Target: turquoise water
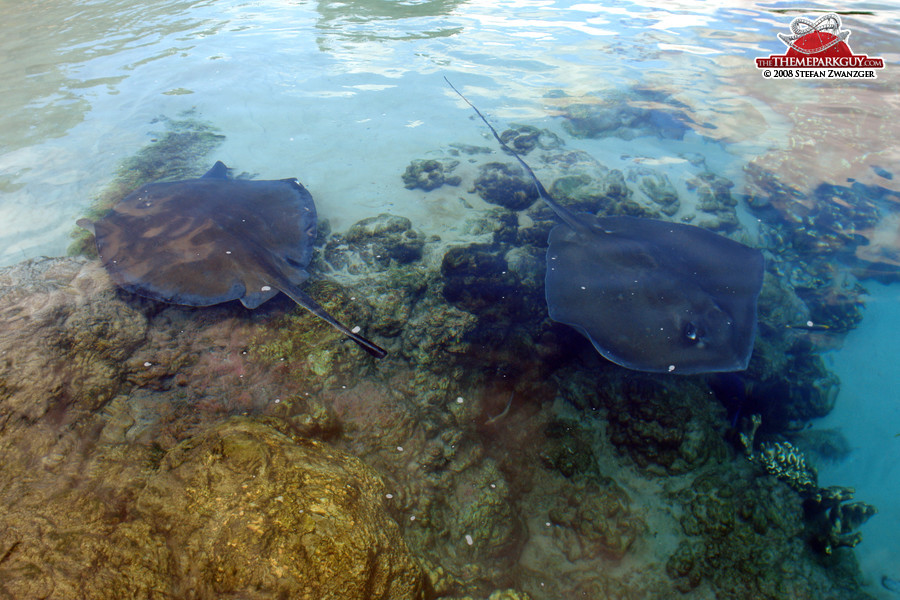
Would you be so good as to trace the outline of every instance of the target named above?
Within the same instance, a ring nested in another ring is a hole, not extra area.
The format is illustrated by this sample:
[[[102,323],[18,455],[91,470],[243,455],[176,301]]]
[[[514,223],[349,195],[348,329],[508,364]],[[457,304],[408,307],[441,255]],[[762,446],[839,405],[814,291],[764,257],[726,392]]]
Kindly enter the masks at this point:
[[[160,137],[168,121],[191,118],[215,128],[226,139],[196,169],[201,172],[216,160],[262,179],[296,177],[313,193],[320,216],[335,233],[383,211],[405,216],[426,236],[439,236],[435,249],[491,240],[470,221],[492,207],[461,188],[406,189],[400,176],[413,159],[446,158],[452,143],[494,147],[480,123],[442,81],[447,76],[501,129],[514,122],[555,132],[570,150],[583,150],[608,167],[631,176],[648,167],[667,177],[683,202],[672,218],[688,220],[697,212],[696,176],[706,170],[730,181],[737,204],[732,236],[765,250],[787,279],[829,308],[816,313],[833,331],[808,333],[842,383],[834,413],[812,428],[842,428],[851,450],[847,459],[819,464],[821,484],[856,486],[858,499],[878,506],[879,514],[861,528],[864,540],[856,549],[866,592],[896,598],[880,584],[882,576],[900,578],[895,544],[900,528],[897,466],[883,457],[898,456],[900,420],[896,407],[900,376],[894,366],[900,271],[900,177],[898,108],[900,8],[889,3],[811,4],[799,13],[793,3],[676,2],[657,7],[638,2],[473,1],[245,2],[95,2],[0,3],[4,34],[0,40],[0,220],[0,265],[13,265],[39,256],[64,256],[75,224],[114,179],[123,162]],[[883,57],[886,65],[874,82],[764,80],[752,59],[784,51],[776,37],[796,15],[841,10],[853,52]],[[572,134],[573,107],[609,106],[609,101],[662,115],[653,127],[624,129],[590,138]],[[868,301],[860,326],[843,337],[847,305]],[[813,284],[803,276],[824,260],[834,268]],[[817,241],[797,245],[790,256],[780,254],[789,240],[804,234]],[[536,164],[536,172],[548,185],[555,175],[551,166]],[[852,290],[857,282],[874,289],[871,299]],[[428,267],[439,268],[442,253],[434,249]],[[543,564],[531,554],[528,568]]]

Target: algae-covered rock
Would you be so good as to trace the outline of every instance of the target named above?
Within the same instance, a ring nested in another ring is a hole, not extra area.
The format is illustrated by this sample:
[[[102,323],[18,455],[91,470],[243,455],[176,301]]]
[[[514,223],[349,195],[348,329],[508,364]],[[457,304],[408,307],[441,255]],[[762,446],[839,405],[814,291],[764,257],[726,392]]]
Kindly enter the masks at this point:
[[[519,155],[526,155],[537,147],[546,150],[556,149],[563,145],[563,142],[559,136],[552,132],[546,129],[540,129],[536,127],[528,125],[514,125],[501,133],[500,137],[503,142],[514,149]]]
[[[443,294],[447,301],[458,308],[477,314],[487,309],[495,309],[499,306],[514,311],[516,307],[518,278],[510,270],[506,260],[495,246],[481,244],[473,244],[468,246],[455,247],[448,250],[442,260],[441,271],[444,278],[444,287]]]
[[[838,560],[825,565],[814,558],[805,537],[801,498],[795,491],[772,478],[753,478],[750,463],[724,464],[706,470],[675,495],[682,508],[680,522],[687,537],[670,556],[665,569],[680,591],[687,592],[706,582],[717,598],[764,599],[799,598],[870,598],[859,590],[851,556],[843,566]]]
[[[386,267],[393,261],[399,264],[405,264],[421,259],[425,240],[423,235],[413,230],[410,220],[404,217],[387,214],[381,214],[355,223],[347,232],[344,237],[350,246],[354,250],[369,264],[375,264]]]
[[[410,599],[420,597],[421,571],[410,555],[395,523],[385,513],[383,484],[376,474],[356,459],[340,453],[320,442],[292,438],[265,424],[248,419],[233,419],[177,446],[164,457],[159,469],[136,500],[137,510],[166,541],[172,551],[173,577],[211,595],[267,592],[270,597],[357,599]]]
[[[703,212],[712,215],[713,219],[701,219],[699,226],[718,231],[734,231],[739,225],[736,212],[737,201],[732,195],[730,191],[734,186],[733,182],[710,171],[704,171],[687,181],[688,190],[695,190],[698,196],[698,209]]]
[[[331,600],[414,600],[422,598],[422,573],[385,509],[383,487],[378,475],[359,461],[322,443],[290,436],[282,422],[235,418],[203,431],[160,456],[144,445],[103,446],[82,465],[76,485],[54,489],[48,483],[22,491],[14,511],[0,516],[3,543],[0,576],[4,592],[15,598],[219,598]]]
[[[611,170],[593,161],[578,160],[583,166],[569,168],[569,173],[555,180],[551,186],[550,193],[558,201],[573,210],[603,216],[623,215],[645,217],[658,217],[657,208],[652,209],[648,206],[644,206],[633,199],[633,192],[627,184],[622,172],[615,169]],[[551,217],[550,208],[541,206],[536,212],[539,217]]]
[[[434,159],[414,159],[406,169],[402,177],[406,189],[422,189],[426,191],[430,191],[444,185],[458,186],[461,182],[461,177],[449,175],[458,165],[460,161],[452,160],[443,161]]]
[[[604,557],[608,559],[622,559],[646,529],[644,522],[630,511],[631,500],[624,490],[610,478],[600,477],[591,477],[580,480],[565,496],[560,497],[549,513],[549,522],[557,527],[554,531],[557,542],[569,560],[574,561]]]
[[[529,207],[539,198],[533,182],[518,166],[505,163],[491,162],[481,166],[479,175],[475,181],[475,190],[482,199],[489,203],[499,205],[512,210],[521,210]]]
[[[609,436],[614,445],[627,454],[640,466],[653,472],[675,474],[693,470],[712,458],[720,458],[728,453],[717,429],[718,425],[714,412],[722,409],[707,400],[705,390],[688,380],[626,379],[600,393],[600,401],[609,411]]]
[[[44,258],[31,260],[0,270],[0,375],[0,426],[11,417],[34,421],[56,406],[88,411],[98,408],[115,395],[127,372],[126,361],[144,338],[148,327],[145,316],[120,299],[110,279],[98,262],[71,258],[54,259]]]

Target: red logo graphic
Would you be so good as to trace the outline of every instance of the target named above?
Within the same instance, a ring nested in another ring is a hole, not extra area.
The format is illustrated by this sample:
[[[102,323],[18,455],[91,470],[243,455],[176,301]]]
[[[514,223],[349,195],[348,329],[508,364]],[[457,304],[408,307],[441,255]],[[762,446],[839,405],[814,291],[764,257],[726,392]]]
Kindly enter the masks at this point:
[[[798,78],[817,77],[833,79],[854,78],[876,79],[875,69],[880,69],[884,67],[883,59],[854,54],[847,43],[851,31],[843,30],[840,17],[833,12],[820,17],[814,21],[804,17],[795,18],[790,24],[790,34],[778,33],[777,36],[788,48],[785,54],[756,58],[756,68],[763,70],[764,78]]]

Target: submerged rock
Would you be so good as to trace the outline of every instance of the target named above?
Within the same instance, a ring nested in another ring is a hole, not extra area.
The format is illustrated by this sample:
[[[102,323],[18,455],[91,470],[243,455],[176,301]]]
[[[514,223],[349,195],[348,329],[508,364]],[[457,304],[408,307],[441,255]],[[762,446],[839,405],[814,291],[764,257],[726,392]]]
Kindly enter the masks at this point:
[[[21,501],[0,517],[4,553],[0,571],[5,592],[16,598],[164,598],[294,598],[310,600],[413,600],[422,598],[422,573],[385,510],[383,487],[378,475],[359,461],[322,443],[293,437],[277,422],[237,417],[206,430],[154,458],[148,447],[122,445],[101,447],[86,461],[78,484],[70,488],[30,490],[27,503]]]
[[[505,163],[491,162],[481,166],[479,175],[474,182],[475,190],[482,199],[489,203],[498,205],[513,210],[521,210],[529,207],[539,198],[538,194],[531,179],[526,177],[522,169],[518,166]]]
[[[414,189],[418,188],[426,191],[430,191],[444,185],[458,186],[461,182],[461,177],[450,175],[460,162],[453,160],[442,161],[433,159],[416,159],[407,167],[402,177],[406,189]]]
[[[426,237],[413,229],[411,221],[404,217],[383,213],[377,216],[364,219],[354,224],[346,233],[343,238],[352,250],[368,265],[382,269],[394,264],[407,264],[421,259]]]
[[[171,553],[172,577],[195,590],[218,596],[252,591],[256,597],[363,599],[411,599],[421,597],[422,572],[409,553],[396,525],[386,514],[383,485],[378,476],[358,460],[337,451],[320,442],[291,437],[267,424],[249,419],[233,419],[171,449],[136,501],[137,512],[163,537]]]
[[[37,420],[49,411],[74,406],[77,411],[90,411],[98,408],[114,396],[129,370],[127,362],[145,337],[148,325],[146,317],[120,298],[114,286],[99,262],[80,259],[57,259],[44,258],[31,260],[0,270],[0,367],[0,429],[11,419]]]
[[[852,569],[837,562],[821,566],[812,556],[804,535],[803,511],[800,496],[786,485],[773,479],[753,478],[748,462],[741,466],[724,464],[705,471],[675,495],[682,507],[681,525],[688,538],[680,543],[666,563],[666,572],[682,593],[687,593],[707,583],[717,598],[814,598],[837,597],[852,599],[872,599],[860,590]]]
[[[554,532],[557,542],[569,560],[573,562],[600,557],[615,560],[622,559],[646,529],[646,524],[631,512],[631,500],[624,490],[609,477],[591,477],[580,480],[568,494],[559,498],[556,505],[549,512],[549,522],[555,526]]]
[[[689,124],[694,123],[684,111],[660,105],[656,107],[647,107],[639,104],[648,101],[667,100],[659,98],[660,94],[649,90],[632,90],[631,94],[610,94],[608,98],[593,104],[571,104],[564,109],[563,116],[566,120],[563,125],[569,133],[575,137],[597,138],[614,137],[630,140],[640,136],[650,135],[663,139],[681,140],[690,129]]]
[[[536,127],[528,125],[514,125],[502,132],[499,136],[503,142],[512,147],[515,151],[521,155],[526,155],[537,147],[546,150],[556,149],[563,145],[563,141],[557,135],[546,129],[540,129]]]
[[[664,214],[671,217],[677,213],[680,207],[680,202],[677,192],[668,177],[663,173],[644,167],[636,167],[628,171],[627,179],[636,183],[638,190],[651,202],[659,206],[659,210]]]

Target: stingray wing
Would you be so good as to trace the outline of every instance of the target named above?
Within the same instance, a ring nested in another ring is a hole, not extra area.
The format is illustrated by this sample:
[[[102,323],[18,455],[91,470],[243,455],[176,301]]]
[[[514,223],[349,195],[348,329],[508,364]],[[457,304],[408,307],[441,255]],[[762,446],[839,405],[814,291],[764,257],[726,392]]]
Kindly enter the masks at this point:
[[[761,252],[697,227],[649,219],[625,217],[596,218],[584,215],[590,234],[560,224],[552,230],[547,256],[546,297],[551,318],[579,329],[603,356],[623,366],[641,371],[691,373],[743,370],[747,367],[755,336],[757,299],[762,285],[764,262]]]
[[[316,212],[311,196],[296,180],[258,181],[235,181],[214,177],[146,185],[129,195],[94,226],[100,257],[116,283],[132,292],[167,302],[196,306],[204,306],[240,298],[250,307],[257,306],[277,293],[273,282],[280,276],[296,284],[307,278],[305,267],[310,261],[316,233]]]

